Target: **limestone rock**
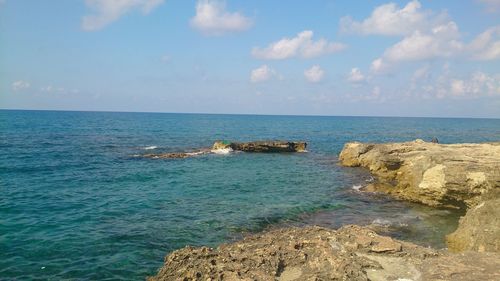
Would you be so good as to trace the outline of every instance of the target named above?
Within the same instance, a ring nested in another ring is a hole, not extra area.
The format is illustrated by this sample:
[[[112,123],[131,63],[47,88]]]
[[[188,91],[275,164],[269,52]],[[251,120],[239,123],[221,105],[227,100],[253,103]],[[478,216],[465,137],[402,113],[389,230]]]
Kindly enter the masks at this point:
[[[464,207],[464,203],[468,206],[473,206],[483,201],[482,197],[492,195],[488,193],[498,193],[500,189],[500,143],[468,144],[445,144],[429,143],[418,140],[413,142],[380,144],[346,143],[340,155],[340,163],[345,166],[368,168],[379,180],[381,190],[403,199],[438,207]]]
[[[493,200],[488,200],[470,209],[465,216],[461,218],[458,229],[454,232],[446,237],[449,250],[458,251],[472,250],[481,252],[488,251],[493,251],[500,252],[500,199],[495,199]]]
[[[398,198],[437,207],[445,207],[464,208],[468,209],[467,213],[460,221],[457,231],[447,236],[447,242],[450,249],[457,251],[471,250],[482,251],[500,251],[500,188],[500,143],[468,144],[447,144],[427,143],[421,140],[417,140],[413,142],[378,144],[346,143],[339,157],[341,164],[346,166],[367,168],[377,177],[378,182],[369,186],[365,190],[386,192]]]
[[[500,255],[495,253],[472,253],[475,259],[467,262],[467,266],[463,266],[468,254],[454,254],[430,249],[379,235],[365,227],[350,225],[337,230],[315,227],[278,229],[248,237],[241,241],[222,245],[215,249],[206,247],[196,248],[188,247],[175,251],[166,257],[164,265],[155,276],[149,278],[150,281],[169,280],[280,280],[285,281],[298,280],[475,280],[476,275],[486,280],[496,280],[500,273]],[[439,266],[442,260],[451,266]],[[373,250],[380,246],[383,251]]]

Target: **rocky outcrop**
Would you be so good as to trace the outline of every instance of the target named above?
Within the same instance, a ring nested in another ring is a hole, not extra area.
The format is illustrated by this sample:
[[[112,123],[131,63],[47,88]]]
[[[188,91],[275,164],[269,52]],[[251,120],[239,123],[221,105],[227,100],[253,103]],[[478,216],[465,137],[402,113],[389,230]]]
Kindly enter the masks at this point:
[[[500,252],[500,199],[494,199],[485,201],[473,207],[467,212],[466,216],[462,217],[457,230],[446,237],[449,248],[455,251],[459,251],[472,250],[481,252],[488,251],[493,251]]]
[[[463,203],[471,207],[483,201],[482,197],[498,196],[491,193],[498,193],[500,188],[500,143],[468,144],[445,144],[429,143],[418,140],[413,142],[380,144],[366,144],[355,142],[346,144],[339,156],[340,163],[345,166],[367,168],[379,179],[379,189],[385,191],[403,199],[438,207],[463,207]]]
[[[379,180],[366,188],[370,190],[385,192],[402,199],[437,207],[467,208],[468,212],[461,220],[457,232],[448,236],[448,247],[453,250],[468,250],[499,251],[499,229],[500,211],[494,207],[500,195],[500,143],[466,144],[446,144],[430,143],[419,140],[413,142],[378,144],[366,144],[355,142],[346,144],[339,156],[340,163],[345,166],[368,168]]]
[[[216,141],[211,149],[201,149],[190,152],[180,152],[158,153],[150,153],[137,156],[140,157],[154,159],[169,159],[186,158],[210,153],[214,153],[218,154],[223,153],[227,153],[231,151],[256,152],[261,153],[274,153],[297,152],[306,152],[307,142],[275,141],[236,142]]]
[[[286,152],[306,152],[307,142],[276,141],[265,141],[243,142],[234,142],[216,141],[213,146],[213,150],[226,149],[230,148],[230,149],[238,151],[251,152],[269,153]]]
[[[241,241],[222,245],[215,249],[206,247],[196,248],[188,247],[175,251],[166,257],[164,265],[155,277],[150,277],[149,281],[170,280],[374,280],[496,280],[500,277],[500,257],[497,253],[479,254],[475,253],[453,254],[422,247],[409,243],[378,235],[369,228],[354,226],[345,226],[338,230],[334,230],[317,227],[295,228],[280,229],[248,237]]]

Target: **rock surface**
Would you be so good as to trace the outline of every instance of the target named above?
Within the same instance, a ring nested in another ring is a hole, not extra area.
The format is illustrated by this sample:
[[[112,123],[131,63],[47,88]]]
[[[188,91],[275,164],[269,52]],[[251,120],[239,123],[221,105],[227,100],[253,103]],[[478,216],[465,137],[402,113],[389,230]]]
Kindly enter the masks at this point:
[[[232,150],[248,152],[274,153],[279,152],[306,152],[307,142],[276,141],[265,141],[243,142],[234,142],[216,141],[213,146],[213,150],[231,148]]]
[[[452,254],[418,246],[413,244],[378,235],[368,228],[351,225],[337,230],[315,227],[280,229],[248,237],[241,241],[222,245],[215,249],[206,247],[196,248],[188,247],[176,251],[165,257],[165,263],[156,276],[150,277],[149,281],[171,280],[335,280],[498,280],[500,276],[500,255],[495,253],[479,253]]]
[[[473,250],[481,252],[488,251],[493,251],[500,252],[500,199],[496,199],[492,200],[488,200],[473,207],[467,212],[466,216],[462,217],[457,230],[446,237],[449,248],[455,251]]]
[[[340,162],[344,166],[368,168],[377,178],[378,182],[367,187],[368,190],[386,192],[398,198],[437,207],[467,208],[469,210],[461,220],[457,232],[448,236],[448,245],[451,250],[460,251],[466,250],[499,251],[500,229],[500,209],[496,208],[500,194],[500,143],[468,144],[446,144],[428,143],[421,140],[417,140],[413,142],[378,144],[366,144],[355,142],[346,144],[339,156]]]
[[[226,153],[234,150],[248,152],[271,153],[298,152],[306,152],[307,142],[275,141],[266,141],[244,142],[240,143],[236,142],[216,141],[211,149],[201,149],[191,152],[181,152],[159,153],[152,153],[141,155],[139,157],[154,159],[169,159],[186,158],[209,153],[219,153],[223,152]]]

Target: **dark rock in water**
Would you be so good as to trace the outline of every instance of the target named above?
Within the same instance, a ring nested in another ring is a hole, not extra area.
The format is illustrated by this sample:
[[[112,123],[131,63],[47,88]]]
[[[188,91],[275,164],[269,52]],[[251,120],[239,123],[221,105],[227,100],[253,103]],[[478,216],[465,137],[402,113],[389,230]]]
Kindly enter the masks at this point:
[[[186,158],[191,156],[191,154],[185,153],[162,153],[158,154],[146,154],[141,156],[145,158],[158,159],[169,159],[182,158]]]
[[[439,143],[438,139],[434,137],[433,139],[432,137],[431,143]]]
[[[307,142],[274,141],[265,141],[243,142],[244,143],[234,142],[216,141],[213,146],[214,150],[231,148],[233,150],[248,152],[272,153],[287,152],[306,152]]]
[[[226,149],[226,153],[232,150],[238,151],[251,152],[271,153],[290,152],[306,152],[306,148],[307,144],[304,142],[273,141],[261,141],[238,143],[239,142],[216,141],[211,149],[202,149],[192,152],[157,153],[140,155],[140,157],[154,159],[171,159],[186,158],[209,153],[218,153]]]

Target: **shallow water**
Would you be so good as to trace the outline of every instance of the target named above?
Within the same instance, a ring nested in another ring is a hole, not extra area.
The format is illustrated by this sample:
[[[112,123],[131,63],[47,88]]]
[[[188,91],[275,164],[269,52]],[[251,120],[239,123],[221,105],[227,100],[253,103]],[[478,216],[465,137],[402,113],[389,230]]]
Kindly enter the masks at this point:
[[[162,263],[164,254],[187,245],[214,245],[275,225],[317,224],[336,227],[348,223],[377,223],[388,225],[390,234],[427,245],[443,246],[442,236],[455,227],[457,214],[393,200],[384,196],[356,192],[351,186],[365,184],[370,177],[365,170],[339,167],[336,158],[345,142],[354,140],[376,142],[439,138],[441,143],[495,141],[500,137],[500,120],[470,119],[331,117],[217,115],[30,111],[0,111],[0,279],[60,279],[65,278],[111,280],[136,280],[155,273]],[[132,156],[146,153],[187,151],[210,146],[217,139],[244,141],[266,139],[304,140],[309,143],[308,153],[286,154],[260,154],[232,153],[225,155],[202,155],[186,159],[144,159]]]

